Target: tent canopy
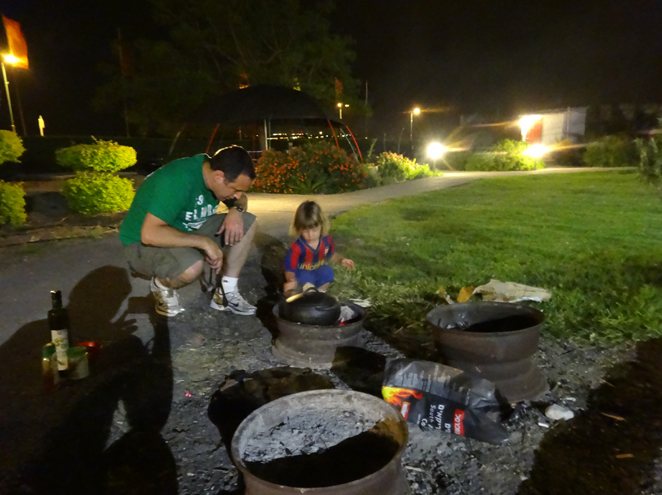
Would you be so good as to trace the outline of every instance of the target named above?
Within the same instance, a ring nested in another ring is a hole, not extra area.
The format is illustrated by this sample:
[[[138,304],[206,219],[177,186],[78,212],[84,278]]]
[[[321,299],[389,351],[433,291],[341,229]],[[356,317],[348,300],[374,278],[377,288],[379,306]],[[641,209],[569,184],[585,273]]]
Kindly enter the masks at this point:
[[[271,119],[327,119],[328,117],[316,99],[309,95],[300,91],[278,86],[264,85],[257,85],[227,93],[208,102],[196,114],[196,120],[201,122],[220,123],[235,123]]]

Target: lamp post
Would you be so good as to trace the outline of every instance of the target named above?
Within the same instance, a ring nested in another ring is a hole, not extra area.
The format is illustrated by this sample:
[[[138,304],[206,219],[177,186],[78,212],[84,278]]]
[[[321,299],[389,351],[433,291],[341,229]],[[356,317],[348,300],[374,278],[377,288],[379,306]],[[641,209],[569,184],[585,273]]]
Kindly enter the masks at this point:
[[[420,107],[415,107],[410,110],[410,143],[412,143],[412,148],[413,146],[413,124],[414,116],[416,116],[420,115],[421,111]]]
[[[343,102],[338,102],[336,106],[337,106],[339,115],[339,120],[342,120],[342,112],[343,108],[349,108],[349,104],[341,103]]]
[[[5,88],[10,119],[10,123],[12,131],[16,133],[16,131],[11,100],[8,80],[5,66],[5,62],[11,64],[15,58],[10,54],[3,54],[2,58],[2,62],[0,62]]]
[[[421,111],[420,107],[416,106],[411,109],[409,113],[410,115],[410,131],[409,136],[410,146],[410,150],[412,154],[413,155],[415,151],[415,147],[413,139],[413,126],[414,116],[416,116],[420,115]]]

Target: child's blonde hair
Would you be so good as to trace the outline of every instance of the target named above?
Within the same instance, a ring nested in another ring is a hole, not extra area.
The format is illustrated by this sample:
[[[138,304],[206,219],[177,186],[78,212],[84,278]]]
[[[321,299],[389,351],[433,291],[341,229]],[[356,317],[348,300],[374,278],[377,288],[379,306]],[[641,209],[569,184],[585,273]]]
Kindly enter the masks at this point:
[[[329,223],[328,219],[317,202],[313,201],[305,201],[299,205],[295,213],[290,229],[290,234],[294,236],[298,236],[302,230],[321,226],[321,233],[324,234],[329,232]]]

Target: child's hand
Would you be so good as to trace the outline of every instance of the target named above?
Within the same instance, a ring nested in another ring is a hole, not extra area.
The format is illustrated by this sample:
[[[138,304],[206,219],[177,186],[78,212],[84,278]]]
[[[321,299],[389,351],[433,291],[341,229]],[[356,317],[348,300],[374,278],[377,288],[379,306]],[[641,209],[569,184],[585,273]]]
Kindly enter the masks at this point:
[[[355,264],[353,260],[347,258],[343,258],[340,263],[342,267],[353,270],[355,268]]]
[[[285,282],[283,288],[283,293],[286,295],[291,295],[291,293],[296,292],[298,285],[296,281],[297,280],[289,282]]]

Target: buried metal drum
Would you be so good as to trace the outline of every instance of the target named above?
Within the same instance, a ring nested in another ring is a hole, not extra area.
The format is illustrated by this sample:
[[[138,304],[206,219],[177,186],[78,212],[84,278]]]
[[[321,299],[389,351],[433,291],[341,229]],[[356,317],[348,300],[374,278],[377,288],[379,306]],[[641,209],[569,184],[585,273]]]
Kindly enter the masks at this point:
[[[312,495],[354,495],[372,493],[383,495],[405,495],[408,491],[401,460],[402,453],[407,443],[408,434],[407,425],[397,411],[382,400],[365,393],[343,390],[314,390],[289,395],[271,402],[254,411],[240,424],[232,440],[231,450],[233,461],[243,476],[247,495],[272,495],[308,493]]]
[[[340,347],[353,347],[358,345],[363,321],[366,315],[365,309],[353,303],[347,302],[342,305],[353,311],[354,316],[345,322],[328,325],[318,325],[292,322],[280,316],[279,305],[274,306],[273,311],[277,322],[278,334],[274,341],[272,350],[275,356],[293,366],[323,369],[332,367],[336,351]]]
[[[532,359],[538,347],[540,329],[544,320],[544,314],[537,309],[521,304],[494,302],[474,302],[438,306],[428,313],[426,319],[432,330],[437,350],[443,363],[492,381],[503,396],[512,403],[521,400],[531,400],[541,396],[548,390],[546,380]]]

